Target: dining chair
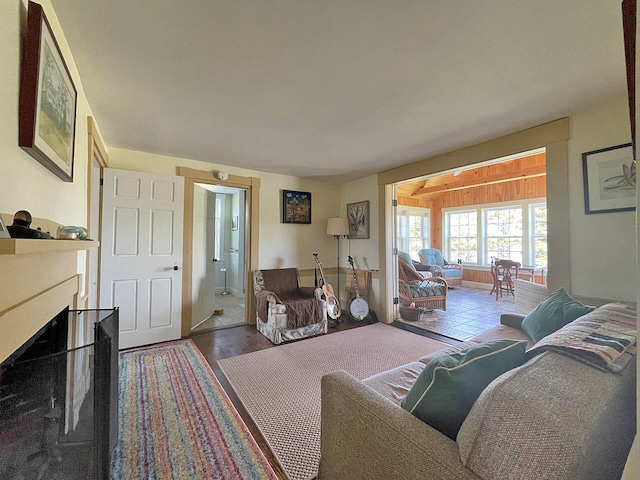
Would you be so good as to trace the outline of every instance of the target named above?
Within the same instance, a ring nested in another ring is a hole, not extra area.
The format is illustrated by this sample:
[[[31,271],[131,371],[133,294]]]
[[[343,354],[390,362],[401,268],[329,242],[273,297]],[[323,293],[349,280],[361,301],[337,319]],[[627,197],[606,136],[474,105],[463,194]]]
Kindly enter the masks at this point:
[[[494,260],[492,268],[492,273],[494,280],[494,288],[491,292],[495,291],[497,301],[499,296],[502,297],[502,292],[506,291],[514,295],[514,281],[518,275],[518,271],[521,265],[519,262],[508,260]]]

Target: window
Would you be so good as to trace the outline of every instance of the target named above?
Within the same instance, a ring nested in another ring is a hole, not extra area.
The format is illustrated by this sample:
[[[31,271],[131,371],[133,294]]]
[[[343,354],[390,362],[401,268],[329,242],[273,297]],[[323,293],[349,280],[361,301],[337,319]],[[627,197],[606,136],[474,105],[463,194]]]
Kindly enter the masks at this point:
[[[487,253],[489,258],[493,256],[498,258],[511,260],[522,263],[523,241],[523,223],[522,207],[488,209],[484,210],[485,216]]]
[[[225,203],[225,199],[220,197],[222,195],[216,195],[215,206],[215,237],[214,258],[221,260],[221,253],[223,250],[223,241],[224,241],[222,225],[222,218],[224,214]]]
[[[397,216],[398,246],[398,250],[408,253],[414,260],[418,260],[418,251],[423,248],[429,248],[430,244],[430,226],[429,209],[416,208],[415,209],[399,211]]]
[[[547,266],[547,213],[546,202],[537,199],[530,201],[511,202],[503,204],[481,205],[474,207],[444,209],[444,231],[443,254],[451,263],[459,259],[465,264],[489,265],[492,257],[502,258],[517,261],[524,265]]]
[[[547,236],[547,209],[546,204],[537,204],[535,205],[531,205],[533,224],[533,260],[534,258],[533,264],[537,267],[542,267],[547,266],[548,261]]]
[[[459,260],[464,263],[478,263],[478,244],[477,211],[465,211],[452,213],[448,214],[449,245],[448,256],[451,262],[455,262]]]

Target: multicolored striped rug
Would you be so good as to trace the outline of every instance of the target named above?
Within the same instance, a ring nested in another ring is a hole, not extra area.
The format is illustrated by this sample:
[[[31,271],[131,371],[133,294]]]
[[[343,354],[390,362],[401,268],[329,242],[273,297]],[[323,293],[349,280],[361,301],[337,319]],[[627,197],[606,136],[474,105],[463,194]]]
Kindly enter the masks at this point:
[[[120,356],[119,440],[114,457],[113,479],[139,479],[273,479],[277,477],[202,355],[191,340],[182,340],[123,352]]]

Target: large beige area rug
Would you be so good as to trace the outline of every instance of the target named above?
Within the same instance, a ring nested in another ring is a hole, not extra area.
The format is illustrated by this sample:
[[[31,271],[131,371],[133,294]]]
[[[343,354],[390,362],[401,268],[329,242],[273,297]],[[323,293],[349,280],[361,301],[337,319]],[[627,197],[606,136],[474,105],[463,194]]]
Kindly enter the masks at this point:
[[[316,476],[320,458],[320,418],[321,404],[320,393],[321,377],[326,373],[341,369],[360,379],[415,360],[428,353],[447,347],[444,343],[384,324],[376,324],[308,339],[222,360],[217,362],[244,406],[262,433],[287,474],[293,480],[309,479]]]

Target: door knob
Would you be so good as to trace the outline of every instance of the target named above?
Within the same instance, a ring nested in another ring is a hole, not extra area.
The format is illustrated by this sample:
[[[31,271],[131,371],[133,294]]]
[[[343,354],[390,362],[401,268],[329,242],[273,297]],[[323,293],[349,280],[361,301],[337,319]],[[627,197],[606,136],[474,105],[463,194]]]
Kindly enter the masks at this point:
[[[179,267],[176,265],[175,265],[171,268],[175,271],[179,270]]]

